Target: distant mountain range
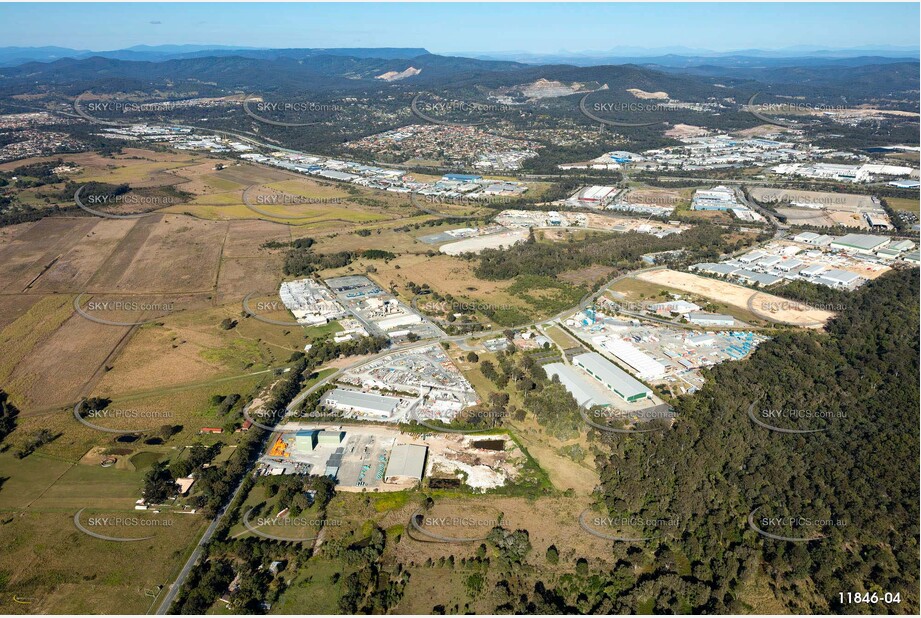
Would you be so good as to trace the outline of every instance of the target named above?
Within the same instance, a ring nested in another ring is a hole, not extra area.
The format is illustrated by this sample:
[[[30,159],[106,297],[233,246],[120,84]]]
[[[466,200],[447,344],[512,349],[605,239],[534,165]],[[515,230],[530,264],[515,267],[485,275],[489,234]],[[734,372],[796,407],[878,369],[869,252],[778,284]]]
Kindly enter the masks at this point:
[[[0,66],[16,66],[32,62],[50,62],[66,58],[77,59],[96,57],[125,60],[156,62],[192,58],[232,56],[267,59],[286,58],[301,58],[320,55],[331,55],[364,58],[394,59],[414,57],[430,53],[423,48],[349,48],[327,49],[315,48],[293,49],[278,49],[220,46],[188,45],[170,45],[152,46],[140,45],[125,49],[108,51],[78,50],[60,47],[0,47]]]
[[[140,47],[103,53],[55,48],[0,48],[0,96],[33,92],[36,83],[50,85],[72,95],[87,90],[117,92],[166,90],[216,94],[229,92],[294,93],[366,92],[387,88],[396,92],[440,89],[456,93],[481,94],[486,90],[517,88],[540,80],[605,85],[623,94],[629,88],[653,92],[667,92],[673,99],[700,100],[715,96],[749,96],[757,92],[782,96],[803,96],[825,100],[870,101],[879,96],[905,102],[917,100],[919,85],[919,60],[878,56],[857,56],[845,58],[795,58],[771,59],[728,55],[708,57],[661,56],[640,58],[636,62],[580,65],[573,63],[536,64],[507,60],[435,55],[422,48],[264,49],[181,46]],[[46,59],[21,62],[12,58],[43,54]]]
[[[817,65],[833,60],[849,62],[854,66],[920,59],[921,52],[914,48],[880,45],[831,50],[801,46],[775,50],[754,49],[720,52],[682,47],[651,48],[619,47],[604,51],[566,52],[539,54],[528,52],[455,52],[447,55],[484,60],[512,61],[527,64],[566,64],[580,66],[615,64],[639,64],[669,67],[714,66],[766,68],[780,66],[800,66]],[[187,58],[229,56],[270,59],[285,57],[298,58],[319,55],[329,55],[385,59],[407,59],[432,53],[423,48],[296,48],[286,49],[212,45],[139,45],[123,49],[106,51],[81,50],[61,47],[0,47],[0,66],[15,66],[29,62],[49,62],[66,58],[81,59],[95,56],[114,59],[157,62]]]
[[[454,55],[493,60],[509,60],[531,64],[557,64],[561,63],[588,66],[604,64],[653,64],[672,67],[701,65],[724,66],[784,66],[818,64],[829,60],[866,58],[887,59],[893,61],[916,60],[921,58],[921,50],[916,48],[893,46],[869,46],[841,49],[823,49],[804,46],[798,46],[779,50],[766,50],[754,49],[723,52],[682,47],[651,48],[619,47],[604,51],[564,52],[539,54],[528,52],[455,52]]]

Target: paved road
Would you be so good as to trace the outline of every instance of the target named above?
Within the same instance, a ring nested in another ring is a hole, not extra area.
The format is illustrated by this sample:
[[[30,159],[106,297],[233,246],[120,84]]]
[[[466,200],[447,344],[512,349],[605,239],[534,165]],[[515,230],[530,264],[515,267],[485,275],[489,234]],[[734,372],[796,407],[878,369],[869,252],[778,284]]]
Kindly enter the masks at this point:
[[[249,472],[241,478],[231,498],[209,525],[199,542],[180,572],[175,582],[168,587],[167,592],[156,612],[157,616],[167,614],[178,593],[181,589],[189,575],[203,553],[205,545],[209,542],[222,520],[228,508],[238,497],[243,486],[243,481],[248,477]]]
[[[499,329],[449,337],[439,329],[441,335],[437,338],[391,347],[368,358],[339,369],[318,381],[298,394],[286,407],[289,414],[307,397],[323,386],[338,378],[345,370],[357,369],[392,353],[448,342],[458,344],[462,349],[466,349],[463,342],[472,337],[480,338],[504,334],[504,329]],[[228,506],[236,500],[242,488],[242,481],[252,472],[248,470],[234,491],[232,498],[211,523],[175,581],[169,588],[157,611],[158,614],[166,614],[192,569],[200,558],[206,545],[210,540],[226,514]],[[565,310],[549,318],[516,327],[518,329],[532,327],[542,328],[588,307],[617,282],[644,272],[659,270],[663,266],[654,266],[622,274],[610,280],[595,292],[585,296],[577,306]],[[200,127],[188,126],[193,129],[206,130],[225,134],[255,145],[291,152],[295,151],[263,143],[248,137],[235,133]],[[673,322],[627,311],[623,311],[626,315],[678,327],[683,326]],[[630,177],[624,174],[625,182]],[[778,234],[782,229],[777,225]],[[771,220],[779,224],[775,218]]]
[[[779,239],[784,237],[789,229],[789,225],[784,223],[770,211],[762,207],[753,200],[748,199],[741,187],[734,189],[739,202],[765,217],[768,222],[774,229],[774,239]]]
[[[290,414],[304,399],[329,382],[336,379],[346,370],[358,369],[383,357],[394,353],[423,347],[444,342],[459,344],[472,337],[479,338],[504,334],[502,329],[455,336],[446,336],[391,347],[336,371],[318,381],[295,396],[286,408]],[[159,606],[157,613],[162,615],[167,613],[176,596],[203,552],[204,546],[209,542],[227,511],[227,507],[236,500],[242,486],[242,478],[233,494],[232,498],[211,523],[174,583],[169,588],[167,594]],[[610,280],[595,292],[585,296],[577,306],[565,310],[549,318],[516,327],[518,329],[530,327],[544,327],[586,308],[618,281],[643,273],[662,269],[662,266],[653,266],[622,274]],[[641,319],[664,323],[670,326],[683,326],[669,321],[624,311],[624,313]],[[251,473],[249,469],[243,479]]]

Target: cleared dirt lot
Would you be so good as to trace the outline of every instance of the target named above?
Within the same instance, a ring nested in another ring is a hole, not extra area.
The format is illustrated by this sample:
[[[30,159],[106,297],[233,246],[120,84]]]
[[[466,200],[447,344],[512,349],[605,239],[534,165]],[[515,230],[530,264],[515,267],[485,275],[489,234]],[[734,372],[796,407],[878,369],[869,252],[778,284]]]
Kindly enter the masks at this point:
[[[458,255],[469,252],[478,253],[486,249],[506,248],[523,241],[527,239],[529,231],[525,229],[518,229],[509,231],[474,237],[446,244],[439,248],[441,252],[450,255]]]
[[[264,257],[270,256],[270,251],[262,248],[265,243],[273,241],[278,242],[288,242],[291,238],[291,228],[279,224],[266,221],[231,221],[228,226],[227,235],[223,254],[223,258]],[[280,254],[283,250],[272,251]]]
[[[15,368],[7,383],[7,389],[19,394],[25,407],[38,408],[67,404],[76,401],[110,354],[127,335],[131,328],[97,324],[75,314],[70,319],[32,349]]]
[[[0,249],[0,289],[5,293],[23,292],[39,278],[46,270],[50,270],[68,249],[80,242],[98,223],[99,219],[83,218],[51,218],[42,220],[33,225],[23,228]]]
[[[697,126],[685,124],[677,124],[663,133],[667,137],[682,138],[695,137],[705,135],[709,133],[707,129]]]
[[[693,189],[670,189],[650,187],[642,187],[629,189],[623,198],[623,201],[634,203],[648,204],[665,207],[676,207],[690,204]]]
[[[760,202],[772,205],[793,224],[832,227],[840,225],[869,230],[869,225],[861,214],[865,212],[883,213],[882,209],[871,196],[865,195],[759,187],[754,187],[749,190],[753,198]],[[794,202],[798,204],[812,204],[817,207],[795,207]]]
[[[820,328],[835,315],[831,312],[809,308],[771,294],[757,291],[734,284],[689,273],[680,272],[666,269],[640,273],[636,278],[641,280],[701,295],[743,309],[752,311],[761,317],[772,322],[783,323],[812,328]],[[778,309],[773,312],[762,311],[760,308],[765,305]]]
[[[800,190],[762,187],[753,187],[749,190],[753,198],[763,203],[777,203],[806,202],[819,204],[826,208],[838,210],[878,209],[871,196],[864,195]]]
[[[200,220],[178,215],[155,215],[139,220],[90,284],[90,290],[176,293],[211,290],[216,282],[220,256],[227,231],[227,223]]]
[[[806,225],[826,227],[844,226],[866,230],[870,228],[865,218],[859,213],[848,211],[826,210],[803,208],[780,207],[775,210],[786,218],[788,223],[795,225]]]

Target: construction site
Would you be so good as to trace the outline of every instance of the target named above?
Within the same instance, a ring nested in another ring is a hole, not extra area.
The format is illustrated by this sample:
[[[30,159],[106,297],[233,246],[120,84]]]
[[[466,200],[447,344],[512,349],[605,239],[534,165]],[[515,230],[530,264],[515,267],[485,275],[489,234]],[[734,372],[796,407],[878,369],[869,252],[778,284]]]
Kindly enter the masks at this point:
[[[590,212],[568,212],[517,210],[504,210],[496,216],[495,221],[509,228],[575,228],[592,229],[620,233],[634,232],[653,235],[659,238],[679,233],[691,228],[688,224],[673,221],[663,222],[656,220]]]
[[[834,288],[853,290],[891,270],[887,264],[904,259],[915,245],[912,241],[904,240],[892,243],[882,237],[859,235],[851,235],[840,238],[808,232],[803,232],[793,237],[793,242],[786,240],[775,240],[759,248],[737,257],[717,263],[702,263],[693,265],[691,269],[748,283],[757,283],[763,287],[797,279]],[[861,249],[844,250],[850,237],[854,237],[856,242],[870,238],[869,244],[876,253]],[[879,246],[872,246],[877,241]]]

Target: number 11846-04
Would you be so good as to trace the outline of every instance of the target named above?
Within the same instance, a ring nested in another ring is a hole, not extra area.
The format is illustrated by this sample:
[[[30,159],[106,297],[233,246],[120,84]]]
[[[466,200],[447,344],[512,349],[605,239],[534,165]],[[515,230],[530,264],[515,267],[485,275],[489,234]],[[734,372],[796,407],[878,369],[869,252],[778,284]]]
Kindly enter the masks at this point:
[[[876,604],[880,602],[886,604],[901,603],[901,594],[897,592],[895,593],[887,592],[883,593],[873,592],[839,592],[839,600],[842,605],[847,604]]]

